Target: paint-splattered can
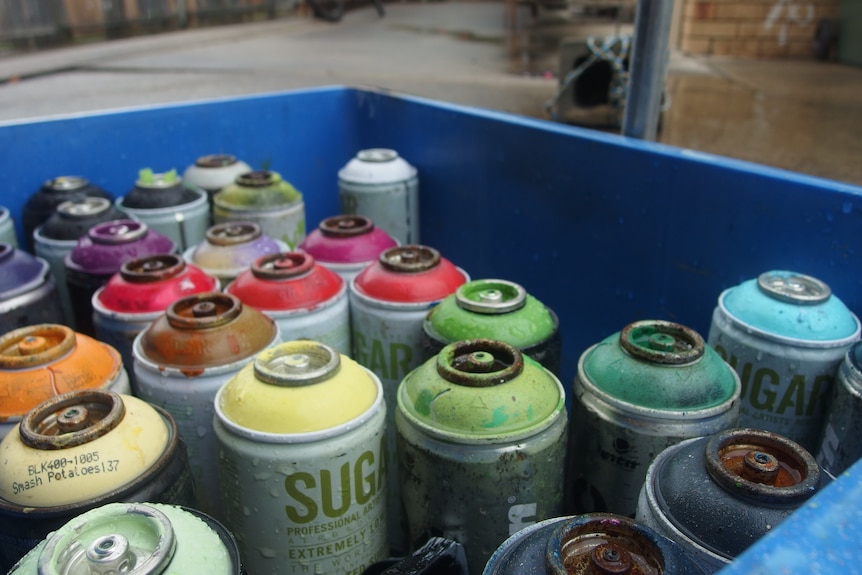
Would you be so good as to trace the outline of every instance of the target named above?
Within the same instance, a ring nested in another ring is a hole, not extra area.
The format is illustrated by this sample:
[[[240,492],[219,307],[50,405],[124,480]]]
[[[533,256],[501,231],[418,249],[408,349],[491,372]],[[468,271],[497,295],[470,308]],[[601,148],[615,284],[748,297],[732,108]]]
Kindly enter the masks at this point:
[[[257,354],[280,341],[278,329],[273,320],[243,304],[235,297],[219,292],[184,297],[176,301],[135,339],[133,352],[136,394],[149,403],[162,407],[174,417],[188,451],[192,473],[195,480],[199,509],[221,519],[221,499],[218,485],[216,443],[212,430],[215,392]]]
[[[185,449],[169,414],[134,397],[101,390],[71,391],[50,399],[31,410],[0,444],[0,513],[0,553],[5,571],[50,533],[74,517],[97,506],[119,501],[194,505],[194,490]]]
[[[33,231],[53,214],[57,206],[66,201],[84,197],[101,197],[113,202],[113,196],[103,189],[89,182],[86,178],[78,176],[60,176],[46,181],[39,189],[28,198],[22,209],[22,223],[25,241],[29,250],[33,248]]]
[[[312,255],[318,263],[339,274],[347,285],[366,267],[378,259],[382,252],[398,245],[397,241],[382,229],[376,227],[370,218],[358,215],[340,215],[328,218],[322,221],[316,230],[312,231],[300,245],[299,249]]]
[[[829,410],[817,453],[817,461],[828,474],[837,477],[862,457],[862,342],[856,342],[848,352],[838,371]]]
[[[151,255],[174,253],[177,245],[166,236],[149,229],[145,223],[139,221],[125,219],[94,225],[64,259],[67,286],[74,313],[74,323],[77,330],[88,335],[94,335],[92,298],[96,291],[107,283],[121,268],[125,262]]]
[[[386,231],[401,244],[416,244],[420,242],[419,199],[419,185],[416,168],[400,157],[396,150],[381,148],[360,150],[338,173],[339,198],[342,213],[367,216],[379,227]]]
[[[17,236],[14,219],[11,216],[9,209],[3,206],[0,206],[0,243],[5,243],[10,245],[16,249],[18,246]]]
[[[94,332],[98,339],[114,347],[122,355],[124,365],[131,371],[133,363],[132,345],[137,335],[146,328],[177,300],[186,296],[213,291],[218,288],[218,280],[195,266],[186,263],[180,256],[173,254],[160,254],[132,260],[123,264],[119,272],[113,275],[107,283],[96,291],[92,298]],[[131,377],[133,389],[138,396],[135,378]]]
[[[576,516],[552,518],[528,527],[510,537],[495,552],[483,571],[483,575],[564,575],[568,574],[597,575],[696,575],[705,573],[677,544],[647,526],[620,515],[595,513]]]
[[[737,428],[706,437],[691,439],[663,450],[651,465],[639,500],[636,519],[678,543],[709,573],[718,571],[782,521],[817,492],[826,479],[811,454],[798,444],[779,435],[762,430]]]
[[[150,169],[143,169],[139,173],[135,186],[124,196],[116,200],[117,207],[132,218],[145,222],[152,230],[160,232],[175,242],[180,252],[202,241],[210,224],[210,210],[206,192],[197,187],[186,185],[173,169],[164,173],[155,173]]]
[[[458,342],[445,347],[440,353],[409,374],[398,388],[396,416],[398,469],[401,485],[401,504],[411,548],[421,545],[429,536],[438,535],[460,542],[465,547],[470,572],[479,573],[495,549],[511,535],[532,523],[561,515],[563,509],[566,442],[568,429],[563,386],[554,375],[507,343],[478,339]]]
[[[383,446],[386,408],[379,379],[355,362],[318,342],[292,341],[267,349],[218,391],[214,426],[219,448],[219,471],[226,525],[236,536],[248,572],[281,575],[297,573],[361,573],[366,566],[387,556],[385,464]]]
[[[55,213],[33,232],[34,254],[48,262],[56,284],[65,317],[74,329],[74,314],[66,283],[66,269],[64,261],[65,257],[77,244],[78,239],[87,234],[88,230],[96,224],[123,218],[124,214],[115,208],[109,199],[97,197],[85,197],[61,203],[56,209]]]
[[[218,278],[221,287],[225,287],[241,273],[249,268],[256,259],[268,255],[279,253],[288,249],[286,244],[263,234],[259,225],[249,222],[229,222],[209,227],[204,241],[186,250],[183,257],[186,261],[199,267],[208,273]]]
[[[432,248],[418,245],[409,245],[392,248],[383,252],[376,261],[363,270],[350,284],[350,306],[353,358],[376,374],[382,382],[387,404],[393,406],[388,415],[387,458],[391,461],[395,461],[394,407],[396,403],[396,391],[403,378],[423,362],[422,323],[429,309],[470,279],[468,275]],[[389,540],[395,552],[403,552],[407,542],[400,521],[399,487],[396,466],[392,465],[387,471],[389,495],[390,529]]]
[[[212,154],[198,157],[195,162],[187,167],[183,174],[183,180],[188,184],[202,189],[207,192],[210,208],[212,212],[213,197],[217,192],[233,183],[237,177],[253,170],[248,164],[231,154]]]
[[[258,258],[251,267],[225,288],[225,292],[234,295],[245,304],[261,311],[275,320],[285,340],[308,339],[323,343],[346,355],[351,353],[350,315],[347,288],[342,278],[330,270],[317,264],[311,255],[300,252],[285,252]]]
[[[56,286],[48,262],[41,258],[33,256],[8,244],[0,244],[0,334],[25,326],[43,323],[65,323],[65,318]]]
[[[440,537],[431,537],[423,546],[405,558],[391,558],[372,564],[361,575],[468,575],[468,569],[465,552],[462,545],[458,542]]]
[[[130,393],[130,385],[126,370],[117,351],[110,346],[58,324],[40,324],[25,327],[3,334],[0,339],[0,394],[4,399],[0,404],[0,438],[4,437],[29,411],[41,403],[57,395],[76,390],[91,389],[104,389],[120,393]]]
[[[224,188],[213,197],[213,215],[215,224],[233,221],[253,222],[259,225],[263,233],[288,245],[291,250],[296,248],[305,238],[305,210],[302,194],[282,177],[278,172],[261,170],[248,172],[237,177],[234,183]]]
[[[607,512],[630,516],[636,512],[638,495],[651,461],[665,448],[686,439],[714,433],[736,426],[738,420],[740,387],[738,376],[694,330],[676,323],[656,320],[634,322],[589,348],[581,355],[574,384],[567,485],[568,508],[572,513]]]
[[[813,277],[786,271],[770,271],[722,292],[714,311],[708,341],[741,377],[742,389],[739,425],[769,430],[795,441],[810,451],[817,449],[836,372],[847,351],[860,335],[860,321],[831,291],[825,283]]]
[[[559,376],[561,343],[558,318],[553,311],[527,292],[521,285],[510,281],[498,279],[484,279],[467,282],[429,311],[423,323],[423,343],[429,358],[437,354],[447,344],[470,338],[485,338],[503,341],[515,346],[523,353],[531,357],[555,374]]]
[[[74,573],[103,574],[137,573],[144,574],[169,573],[224,575],[240,575],[242,571],[238,549],[234,538],[224,527],[212,518],[194,509],[155,503],[110,503],[89,511],[73,519],[50,535],[24,557],[11,571],[9,575],[70,574]]]

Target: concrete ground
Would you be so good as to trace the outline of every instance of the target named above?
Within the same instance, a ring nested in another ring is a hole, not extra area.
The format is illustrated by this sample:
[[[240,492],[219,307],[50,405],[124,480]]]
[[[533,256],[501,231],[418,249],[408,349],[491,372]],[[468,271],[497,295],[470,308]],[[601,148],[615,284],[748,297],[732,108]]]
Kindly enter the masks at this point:
[[[325,85],[350,85],[375,88],[534,117],[546,118],[545,103],[558,92],[560,69],[560,49],[565,39],[630,32],[631,26],[579,17],[566,11],[541,11],[534,17],[524,8],[509,18],[505,3],[497,2],[387,3],[387,16],[381,20],[371,6],[353,9],[335,26],[300,15],[277,20],[182,31],[0,57],[0,122],[173,102],[235,96]],[[668,107],[662,119],[661,142],[862,185],[862,69],[839,64],[810,61],[768,61],[689,57],[675,53],[671,58],[667,82]]]

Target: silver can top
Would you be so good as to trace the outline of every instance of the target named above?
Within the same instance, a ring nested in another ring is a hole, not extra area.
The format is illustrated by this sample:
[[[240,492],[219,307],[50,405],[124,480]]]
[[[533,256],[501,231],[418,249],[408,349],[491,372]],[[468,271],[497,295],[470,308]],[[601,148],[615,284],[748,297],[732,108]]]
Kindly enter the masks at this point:
[[[271,384],[289,387],[293,387],[309,385],[329,379],[340,369],[340,355],[332,348],[318,342],[302,340],[291,342],[289,346],[284,346],[276,353],[257,357],[254,362],[254,374],[260,380]]]
[[[399,158],[398,154],[394,149],[378,148],[372,148],[359,151],[356,156],[360,161],[367,162],[381,163],[384,162],[390,162]]]
[[[831,290],[825,282],[810,276],[802,274],[770,271],[762,273],[758,278],[757,283],[760,290],[774,299],[799,305],[816,305],[829,299],[831,295]]]
[[[262,230],[258,224],[251,222],[238,222],[232,221],[214,225],[206,231],[206,239],[210,244],[220,246],[233,246],[248,243],[258,238],[262,235]]]
[[[94,216],[105,212],[110,209],[111,203],[109,199],[98,197],[86,197],[64,202],[58,205],[56,211],[64,217],[75,219],[82,219]]]
[[[461,285],[456,291],[455,296],[457,305],[464,310],[491,315],[508,313],[522,308],[526,302],[526,291],[520,284],[506,280],[491,279],[487,280],[478,280]]]
[[[87,179],[79,176],[59,176],[45,182],[44,187],[51,191],[64,192],[82,188],[86,186],[89,183]]]

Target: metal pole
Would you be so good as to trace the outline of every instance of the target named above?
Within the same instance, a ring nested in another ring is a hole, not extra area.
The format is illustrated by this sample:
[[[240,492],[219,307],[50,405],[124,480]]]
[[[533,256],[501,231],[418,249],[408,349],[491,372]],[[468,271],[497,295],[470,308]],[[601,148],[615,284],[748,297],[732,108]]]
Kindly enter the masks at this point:
[[[669,33],[673,9],[673,0],[639,0],[636,13],[633,46],[622,131],[623,135],[648,140],[656,139],[663,90],[668,58]]]

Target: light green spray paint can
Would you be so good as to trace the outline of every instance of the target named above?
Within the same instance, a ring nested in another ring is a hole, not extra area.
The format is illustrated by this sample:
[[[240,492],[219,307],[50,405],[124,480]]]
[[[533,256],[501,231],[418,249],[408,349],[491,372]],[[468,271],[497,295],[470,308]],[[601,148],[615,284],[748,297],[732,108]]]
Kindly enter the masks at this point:
[[[500,279],[479,279],[464,284],[429,311],[423,323],[423,346],[428,358],[434,356],[447,344],[466,339],[479,338],[494,339],[511,344],[559,377],[561,342],[558,318],[554,312],[516,283]]]
[[[215,224],[234,221],[255,223],[259,225],[263,234],[286,243],[292,251],[304,240],[306,232],[305,212],[302,194],[286,181],[275,171],[260,170],[250,172],[237,176],[234,183],[223,188],[213,196],[213,219]]]
[[[269,575],[361,573],[367,566],[388,556],[384,451],[385,405],[381,383],[371,372],[327,345],[305,339],[280,344],[263,352],[221,388],[216,396],[214,427],[218,443],[219,475],[225,526],[235,534],[248,573]]]
[[[431,536],[440,536],[458,541],[465,547],[470,573],[481,573],[490,556],[508,537],[524,527],[562,513],[564,464],[567,436],[567,419],[562,385],[554,375],[509,344],[494,340],[478,339],[453,343],[409,374],[398,388],[396,413],[397,453],[403,506],[406,516],[410,543],[415,549]]]
[[[573,388],[572,422],[568,457],[567,510],[573,514],[608,512],[633,517],[650,462],[664,449],[685,439],[716,433],[736,425],[739,417],[740,382],[736,374],[696,331],[676,323],[656,319],[634,322],[589,348],[581,355]]]
[[[199,575],[238,575],[242,572],[239,554],[234,538],[223,526],[208,516],[193,509],[153,503],[112,503],[89,511],[75,518],[51,534],[12,568],[9,575],[37,575],[110,574],[131,573],[143,575],[172,574]]]

